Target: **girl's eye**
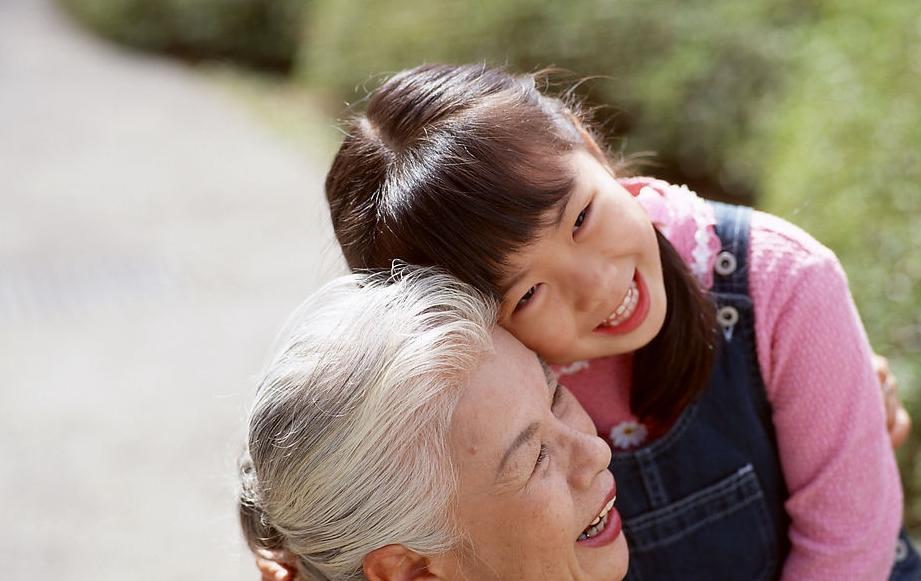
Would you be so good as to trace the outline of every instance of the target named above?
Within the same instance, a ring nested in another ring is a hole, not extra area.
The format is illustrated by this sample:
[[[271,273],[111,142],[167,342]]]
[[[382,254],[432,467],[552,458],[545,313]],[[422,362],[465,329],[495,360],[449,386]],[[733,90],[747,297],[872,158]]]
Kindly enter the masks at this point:
[[[574,232],[578,231],[582,226],[587,217],[592,204],[587,205],[579,214],[574,222],[573,231]]]
[[[537,286],[531,286],[528,290],[516,304],[515,311],[517,311],[527,305],[531,300],[536,292]]]

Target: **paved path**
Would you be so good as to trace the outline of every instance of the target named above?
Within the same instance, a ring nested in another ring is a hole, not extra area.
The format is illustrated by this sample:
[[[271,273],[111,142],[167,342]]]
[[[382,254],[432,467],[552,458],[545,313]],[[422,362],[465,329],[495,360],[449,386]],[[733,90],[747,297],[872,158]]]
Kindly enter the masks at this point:
[[[252,383],[282,318],[315,286],[342,268],[330,234],[321,193],[323,164],[308,162],[249,117],[241,105],[181,65],[120,51],[77,30],[45,0],[0,0],[0,496],[0,580],[256,580],[256,574],[241,548],[234,512],[234,463]]]

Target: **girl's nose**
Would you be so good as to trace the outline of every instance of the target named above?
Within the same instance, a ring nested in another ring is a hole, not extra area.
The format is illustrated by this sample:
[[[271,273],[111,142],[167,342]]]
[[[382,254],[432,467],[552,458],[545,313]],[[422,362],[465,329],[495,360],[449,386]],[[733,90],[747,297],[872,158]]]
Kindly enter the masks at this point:
[[[576,261],[571,268],[572,291],[576,308],[581,312],[593,312],[610,303],[611,297],[607,296],[607,291],[616,272],[612,272],[613,268],[598,261]]]

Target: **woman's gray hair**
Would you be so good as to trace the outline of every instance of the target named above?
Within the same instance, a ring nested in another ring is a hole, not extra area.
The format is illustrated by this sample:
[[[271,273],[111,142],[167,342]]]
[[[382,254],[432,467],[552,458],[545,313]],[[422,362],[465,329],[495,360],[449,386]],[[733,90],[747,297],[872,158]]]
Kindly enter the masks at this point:
[[[496,304],[467,285],[440,271],[403,265],[387,273],[348,275],[326,285],[299,307],[283,330],[259,387],[250,415],[247,447],[240,464],[242,487],[239,510],[246,539],[254,550],[280,551],[297,564],[300,580],[363,580],[362,559],[375,548],[399,543],[425,556],[448,552],[459,539],[452,513],[456,482],[447,447],[449,424],[464,381],[483,355],[493,348],[489,333],[496,320]]]

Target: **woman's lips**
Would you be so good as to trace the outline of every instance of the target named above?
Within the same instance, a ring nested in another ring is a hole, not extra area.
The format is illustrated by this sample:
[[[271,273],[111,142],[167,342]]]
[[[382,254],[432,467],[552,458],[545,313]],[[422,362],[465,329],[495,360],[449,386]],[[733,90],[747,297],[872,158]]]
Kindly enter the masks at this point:
[[[594,332],[602,333],[610,335],[618,335],[630,332],[634,330],[642,324],[648,314],[650,307],[650,301],[647,286],[644,279],[637,269],[633,281],[635,282],[637,295],[636,299],[636,306],[632,313],[627,319],[620,322],[615,325],[610,325],[607,321],[611,320],[613,315],[616,320],[615,312],[604,322],[595,327]],[[623,306],[629,302],[630,298],[630,291],[628,290],[627,294],[618,307]]]
[[[592,548],[605,546],[615,541],[621,533],[622,527],[622,521],[616,507],[612,507],[607,514],[607,520],[602,530],[590,538],[576,540],[578,545]],[[606,497],[602,507],[612,500],[616,499],[616,484]],[[599,508],[599,512],[603,509]]]

